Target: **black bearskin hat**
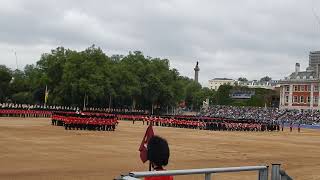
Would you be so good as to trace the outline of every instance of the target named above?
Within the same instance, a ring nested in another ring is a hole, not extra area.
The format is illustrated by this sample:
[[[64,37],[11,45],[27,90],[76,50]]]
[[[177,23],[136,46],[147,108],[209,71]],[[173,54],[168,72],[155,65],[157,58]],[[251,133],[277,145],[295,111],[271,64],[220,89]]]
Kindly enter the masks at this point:
[[[158,136],[154,136],[152,137],[151,137],[148,143],[147,150],[148,148],[148,160],[149,160],[157,166],[166,166],[168,163],[170,152],[169,147],[167,141],[163,138]]]

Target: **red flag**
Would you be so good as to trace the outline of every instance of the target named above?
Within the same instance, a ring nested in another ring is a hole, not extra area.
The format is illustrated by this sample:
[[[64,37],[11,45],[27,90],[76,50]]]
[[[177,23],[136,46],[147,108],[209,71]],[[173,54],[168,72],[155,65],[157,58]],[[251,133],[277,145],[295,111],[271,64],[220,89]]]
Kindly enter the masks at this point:
[[[153,128],[151,124],[150,124],[147,129],[145,133],[144,137],[139,148],[140,154],[140,158],[144,164],[147,160],[147,145],[151,137],[154,136]]]

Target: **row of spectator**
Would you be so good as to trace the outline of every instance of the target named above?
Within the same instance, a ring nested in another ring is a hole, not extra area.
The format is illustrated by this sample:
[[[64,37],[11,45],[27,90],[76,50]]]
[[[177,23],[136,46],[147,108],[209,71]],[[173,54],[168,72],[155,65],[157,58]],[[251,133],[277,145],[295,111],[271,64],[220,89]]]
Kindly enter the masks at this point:
[[[289,110],[283,109],[281,110],[277,108],[259,107],[248,107],[228,106],[216,105],[212,106],[205,110],[202,110],[199,116],[203,116],[219,118],[225,118],[239,120],[254,120],[264,122],[271,122],[275,121],[281,123],[309,124],[315,124],[320,123],[320,111],[316,110],[310,111],[312,110],[306,110],[302,111],[298,110]]]

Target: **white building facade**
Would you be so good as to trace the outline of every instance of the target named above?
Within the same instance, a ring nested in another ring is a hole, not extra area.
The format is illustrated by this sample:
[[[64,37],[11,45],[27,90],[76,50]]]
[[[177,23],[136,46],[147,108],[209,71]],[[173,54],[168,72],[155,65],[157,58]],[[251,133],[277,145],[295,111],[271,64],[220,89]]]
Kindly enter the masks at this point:
[[[229,85],[233,86],[234,85],[236,81],[232,79],[224,78],[215,78],[211,80],[209,80],[209,88],[211,89],[215,89],[213,90],[217,91],[221,85]]]
[[[254,81],[241,82],[239,81],[237,82],[239,86],[247,86],[249,88],[260,88],[273,90],[277,87],[280,87],[279,82],[278,80],[271,80],[266,82],[262,82],[254,80]]]
[[[209,80],[209,88],[217,91],[221,85],[225,85],[227,84],[232,86],[237,85],[241,86],[245,86],[249,88],[258,88],[269,89],[273,90],[277,87],[280,87],[279,82],[278,80],[273,80],[266,82],[262,82],[254,80],[252,81],[244,81],[246,82],[225,78],[215,78],[211,80]]]

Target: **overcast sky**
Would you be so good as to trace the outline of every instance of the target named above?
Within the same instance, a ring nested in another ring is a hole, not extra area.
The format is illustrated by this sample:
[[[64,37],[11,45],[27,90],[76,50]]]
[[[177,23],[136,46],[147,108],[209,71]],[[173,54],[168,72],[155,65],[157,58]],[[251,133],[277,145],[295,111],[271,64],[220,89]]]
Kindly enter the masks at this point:
[[[170,58],[171,67],[178,69],[181,74],[193,78],[193,69],[197,61],[199,61],[201,84],[206,85],[210,79],[217,77],[236,78],[243,76],[251,80],[267,75],[275,79],[280,79],[292,72],[296,62],[300,62],[303,70],[308,64],[308,57],[309,51],[320,50],[320,20],[316,17],[320,15],[320,2],[315,0],[232,0],[132,0],[94,1],[66,0],[62,1],[36,0],[0,0],[0,64],[4,64],[13,69],[16,65],[14,52],[17,53],[19,69],[21,69],[27,64],[32,64],[39,60],[42,53],[46,53],[58,46],[63,46],[70,49],[83,50],[93,44],[102,48],[107,55],[118,54],[126,54],[130,51],[139,50],[150,57]]]

